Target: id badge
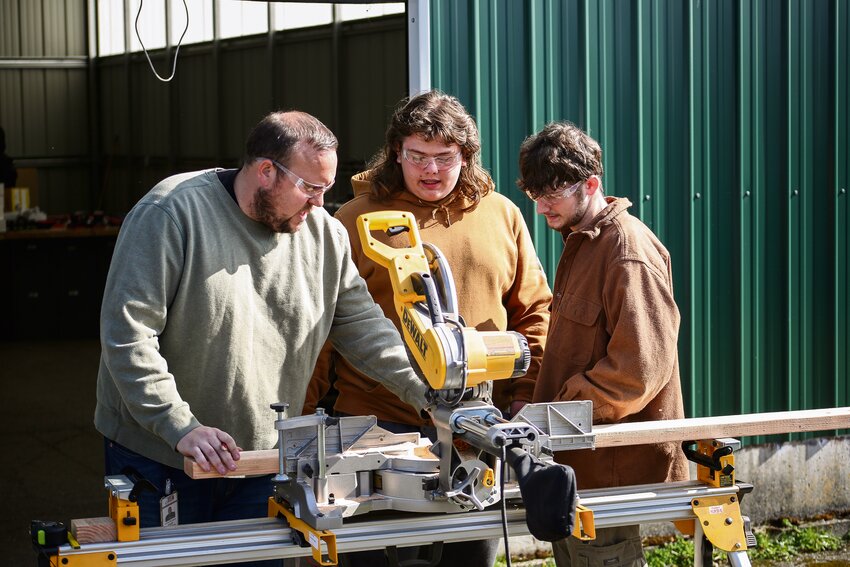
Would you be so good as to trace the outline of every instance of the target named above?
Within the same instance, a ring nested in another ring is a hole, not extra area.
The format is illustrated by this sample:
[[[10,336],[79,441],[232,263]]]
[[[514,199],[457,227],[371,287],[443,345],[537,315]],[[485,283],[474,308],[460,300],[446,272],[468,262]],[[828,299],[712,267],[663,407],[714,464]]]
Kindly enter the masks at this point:
[[[161,525],[164,527],[177,526],[179,522],[178,513],[178,495],[176,491],[165,496],[160,499]]]

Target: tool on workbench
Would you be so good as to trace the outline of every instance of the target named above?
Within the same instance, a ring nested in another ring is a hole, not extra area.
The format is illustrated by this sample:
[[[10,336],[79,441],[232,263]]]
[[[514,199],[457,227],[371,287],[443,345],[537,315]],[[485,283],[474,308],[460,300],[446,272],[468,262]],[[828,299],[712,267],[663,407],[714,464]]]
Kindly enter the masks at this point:
[[[728,551],[731,565],[748,565],[745,549],[753,545],[738,504],[750,487],[734,480],[731,453],[738,441],[725,439],[703,442],[689,455],[698,462],[699,481],[588,491],[578,496],[570,469],[552,464],[552,452],[595,447],[591,402],[581,401],[528,404],[508,421],[488,400],[487,381],[521,376],[527,369],[531,355],[524,337],[513,332],[482,332],[465,326],[459,312],[451,271],[438,248],[421,243],[415,220],[409,213],[388,211],[361,216],[357,223],[365,254],[389,270],[405,340],[432,390],[430,413],[438,434],[434,444],[415,433],[395,434],[378,427],[375,416],[331,417],[319,407],[315,414],[288,418],[286,403],[272,404],[278,436],[277,467],[267,520],[145,529],[145,541],[123,541],[73,549],[61,544],[54,553],[70,566],[126,564],[140,567],[190,565],[192,561],[231,562],[310,555],[321,565],[334,565],[340,552],[488,538],[511,531],[552,541],[570,533],[582,539],[593,539],[595,529],[653,521],[682,521],[691,524],[702,548],[704,535],[717,547]],[[132,480],[129,486],[110,489],[110,517],[132,524]],[[411,516],[373,521],[361,516],[373,511],[416,512]],[[73,563],[84,557],[97,557],[97,563]],[[501,512],[486,509],[501,501]],[[343,521],[359,516],[360,522]],[[227,542],[214,540],[219,533]],[[694,562],[702,566],[702,554]]]

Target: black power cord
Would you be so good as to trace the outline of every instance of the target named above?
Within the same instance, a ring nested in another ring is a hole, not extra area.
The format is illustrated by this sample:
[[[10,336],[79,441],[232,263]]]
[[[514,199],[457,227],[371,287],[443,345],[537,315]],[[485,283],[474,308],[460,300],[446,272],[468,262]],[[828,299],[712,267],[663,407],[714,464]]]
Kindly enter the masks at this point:
[[[509,546],[509,542],[506,505],[505,488],[505,480],[507,471],[506,450],[506,446],[502,444],[501,451],[501,476],[500,480],[501,500],[501,515],[504,543],[506,567],[512,567]]]

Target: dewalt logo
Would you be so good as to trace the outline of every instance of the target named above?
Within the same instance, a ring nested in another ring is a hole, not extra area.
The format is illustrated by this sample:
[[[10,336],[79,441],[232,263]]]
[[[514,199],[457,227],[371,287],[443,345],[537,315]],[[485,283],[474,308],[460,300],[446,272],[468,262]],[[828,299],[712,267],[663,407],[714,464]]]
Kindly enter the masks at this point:
[[[425,357],[428,349],[428,346],[424,338],[416,326],[415,323],[409,313],[409,310],[405,309],[402,316],[402,321],[413,341],[415,343],[423,358]]]

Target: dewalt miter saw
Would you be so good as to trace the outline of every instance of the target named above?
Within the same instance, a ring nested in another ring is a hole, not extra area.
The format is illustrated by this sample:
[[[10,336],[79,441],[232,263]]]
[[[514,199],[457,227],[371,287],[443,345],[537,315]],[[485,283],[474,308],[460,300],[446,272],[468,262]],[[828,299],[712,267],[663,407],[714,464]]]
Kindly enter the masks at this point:
[[[312,526],[324,529],[338,528],[345,517],[379,509],[425,512],[457,512],[484,508],[499,502],[501,473],[497,465],[508,447],[518,447],[537,456],[564,438],[576,448],[592,446],[590,402],[550,404],[545,407],[530,404],[511,421],[504,420],[501,412],[489,402],[489,381],[523,376],[532,358],[526,339],[517,332],[483,332],[465,325],[459,313],[454,282],[448,263],[436,247],[422,242],[414,215],[401,211],[382,211],[361,215],[356,222],[365,255],[388,270],[394,293],[394,304],[402,324],[403,336],[421,373],[431,387],[429,411],[437,431],[437,442],[430,444],[416,434],[395,435],[376,426],[374,416],[333,418],[320,411],[315,415],[278,419],[274,424],[280,435],[282,482],[276,483],[276,494]]]
[[[517,332],[483,332],[465,325],[458,312],[455,284],[448,264],[440,251],[433,245],[421,242],[415,217],[411,213],[399,211],[381,211],[358,216],[357,227],[363,249],[367,257],[389,270],[397,313],[402,323],[404,337],[429,385],[445,400],[461,394],[469,387],[475,387],[486,381],[520,377],[527,372],[531,357],[526,338]],[[389,236],[404,235],[408,236],[408,246],[393,247],[379,239],[378,230]]]
[[[441,489],[446,496],[464,506],[471,505],[479,509],[499,500],[493,459],[485,457],[482,451],[499,457],[507,435],[532,443],[536,437],[535,430],[507,424],[499,410],[488,403],[488,381],[521,377],[527,372],[532,356],[525,336],[511,331],[482,331],[466,326],[459,312],[455,285],[449,264],[436,246],[422,242],[414,214],[402,211],[379,211],[358,216],[357,228],[364,254],[388,270],[394,293],[395,309],[402,323],[403,337],[424,377],[433,390],[432,418],[438,430],[438,442],[430,450],[440,457]],[[475,441],[455,442],[456,434],[462,431],[476,437]]]

